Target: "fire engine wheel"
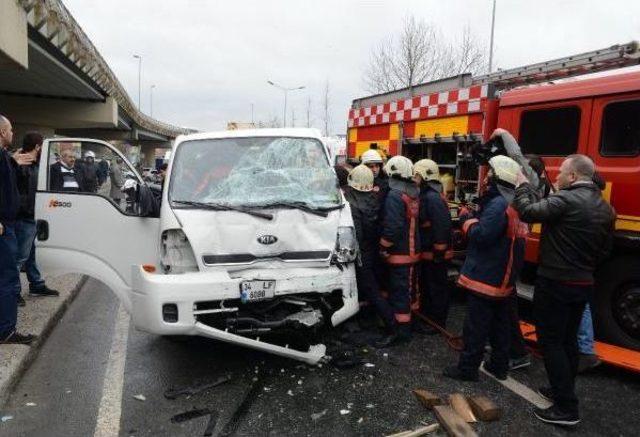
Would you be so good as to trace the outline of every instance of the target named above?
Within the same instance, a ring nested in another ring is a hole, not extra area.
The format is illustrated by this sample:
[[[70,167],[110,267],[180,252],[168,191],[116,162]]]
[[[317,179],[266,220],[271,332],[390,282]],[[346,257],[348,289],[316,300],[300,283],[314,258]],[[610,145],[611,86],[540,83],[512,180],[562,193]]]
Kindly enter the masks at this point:
[[[599,335],[606,341],[619,346],[640,350],[640,268],[640,259],[629,256],[616,258],[607,263],[598,274],[598,287],[595,298],[595,325]]]

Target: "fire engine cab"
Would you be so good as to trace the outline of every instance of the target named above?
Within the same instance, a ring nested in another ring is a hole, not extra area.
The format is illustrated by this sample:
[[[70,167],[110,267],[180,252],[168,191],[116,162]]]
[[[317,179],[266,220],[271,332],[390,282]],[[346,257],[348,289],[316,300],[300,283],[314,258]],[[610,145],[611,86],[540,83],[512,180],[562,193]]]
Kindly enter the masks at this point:
[[[390,156],[402,153],[414,161],[424,158],[434,159],[439,165],[454,217],[458,206],[478,194],[483,169],[474,162],[471,151],[479,144],[488,140],[495,127],[501,127],[512,133],[525,154],[536,154],[545,161],[549,179],[553,182],[564,157],[576,153],[590,155],[606,182],[603,195],[616,209],[615,247],[611,257],[597,271],[597,290],[592,309],[596,333],[596,352],[605,362],[640,371],[640,194],[640,70],[628,67],[640,64],[640,50],[637,41],[573,56],[474,77],[467,74],[354,100],[348,118],[348,157],[357,161],[364,151],[374,147]],[[533,225],[528,236],[526,256],[527,263],[518,286],[519,297],[532,299],[541,226]],[[534,337],[531,326],[523,323],[523,331]]]

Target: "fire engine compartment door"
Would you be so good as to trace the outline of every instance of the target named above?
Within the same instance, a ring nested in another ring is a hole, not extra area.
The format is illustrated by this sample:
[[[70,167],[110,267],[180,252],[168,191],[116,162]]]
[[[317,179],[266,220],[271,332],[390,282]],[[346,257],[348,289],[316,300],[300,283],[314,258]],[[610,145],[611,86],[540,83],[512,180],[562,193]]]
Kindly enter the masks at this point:
[[[130,309],[131,273],[133,265],[151,264],[158,267],[159,255],[159,218],[141,217],[135,213],[132,191],[142,180],[123,154],[108,143],[97,140],[77,139],[51,139],[44,142],[41,154],[35,212],[38,227],[41,231],[36,243],[37,262],[43,271],[54,274],[73,273],[82,273],[98,279],[112,289],[125,304],[126,309]],[[68,169],[73,168],[72,175]]]

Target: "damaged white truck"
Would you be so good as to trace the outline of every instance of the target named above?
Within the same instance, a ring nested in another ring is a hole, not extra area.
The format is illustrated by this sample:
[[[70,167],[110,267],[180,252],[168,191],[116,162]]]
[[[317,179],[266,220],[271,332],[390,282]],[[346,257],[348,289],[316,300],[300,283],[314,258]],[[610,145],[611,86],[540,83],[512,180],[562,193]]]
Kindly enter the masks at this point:
[[[266,129],[189,135],[176,138],[158,208],[151,191],[118,149],[103,141],[62,137],[46,140],[42,150],[36,205],[38,261],[46,272],[78,272],[96,278],[113,290],[130,313],[134,324],[140,330],[166,336],[199,335],[315,364],[326,358],[326,347],[316,339],[324,327],[337,325],[359,311],[354,265],[358,252],[350,210],[339,189],[327,149],[318,131],[306,129]],[[84,178],[92,176],[95,169],[98,188],[86,189]],[[52,176],[54,166],[62,167],[63,180]],[[95,157],[93,161],[84,158],[90,150]]]

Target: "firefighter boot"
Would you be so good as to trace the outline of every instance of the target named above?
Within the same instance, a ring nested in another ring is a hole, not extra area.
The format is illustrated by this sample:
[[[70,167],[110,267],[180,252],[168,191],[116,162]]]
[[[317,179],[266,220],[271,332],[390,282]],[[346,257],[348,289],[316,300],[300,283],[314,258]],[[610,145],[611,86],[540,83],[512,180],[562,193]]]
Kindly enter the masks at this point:
[[[384,348],[391,347],[407,343],[411,340],[412,336],[411,329],[411,325],[408,323],[406,323],[395,325],[387,334],[373,345],[377,348]]]

